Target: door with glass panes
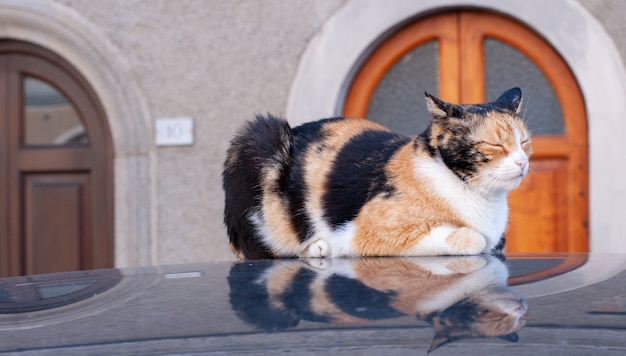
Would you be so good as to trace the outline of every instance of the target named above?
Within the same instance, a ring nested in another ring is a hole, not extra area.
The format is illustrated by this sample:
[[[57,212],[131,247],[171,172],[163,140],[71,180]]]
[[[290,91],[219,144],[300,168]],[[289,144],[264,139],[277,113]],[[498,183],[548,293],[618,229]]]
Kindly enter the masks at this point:
[[[0,41],[0,276],[5,276],[112,267],[113,262],[112,201],[112,154],[110,137],[104,114],[94,92],[75,68],[53,53],[35,45],[16,41]]]
[[[588,251],[588,172],[587,129],[584,102],[575,78],[562,58],[544,39],[523,25],[509,18],[479,11],[458,11],[434,15],[414,22],[398,30],[373,51],[356,74],[348,91],[344,108],[344,115],[362,117],[384,124],[399,132],[414,134],[420,132],[428,125],[430,118],[423,99],[425,91],[438,95],[444,100],[457,103],[475,103],[493,100],[510,87],[521,87],[524,95],[523,116],[533,134],[533,153],[529,175],[518,189],[510,195],[510,218],[507,233],[507,252],[522,252]]]

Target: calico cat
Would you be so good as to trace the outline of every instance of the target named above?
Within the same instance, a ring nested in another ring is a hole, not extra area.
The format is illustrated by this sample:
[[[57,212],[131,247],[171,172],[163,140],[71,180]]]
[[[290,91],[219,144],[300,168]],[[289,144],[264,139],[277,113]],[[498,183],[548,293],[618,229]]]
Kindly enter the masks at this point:
[[[518,341],[518,332],[526,323],[528,308],[526,301],[515,294],[507,285],[508,270],[501,261],[490,255],[481,256],[372,258],[350,259],[326,259],[318,268],[318,263],[307,259],[274,261],[238,262],[232,266],[229,276],[231,306],[242,320],[263,330],[274,331],[296,327],[301,320],[323,323],[360,325],[373,323],[377,321],[408,316],[427,322],[436,330],[430,347],[431,351],[447,343],[469,338],[496,337],[509,341]]]
[[[223,184],[225,195],[224,219],[232,249],[238,257],[246,259],[288,257],[473,255],[491,251],[503,236],[508,216],[507,193],[518,186],[527,173],[532,150],[530,134],[520,115],[521,90],[513,87],[494,102],[471,105],[450,104],[426,93],[426,104],[434,119],[422,134],[411,137],[400,135],[370,121],[354,118],[333,118],[312,122],[293,128],[284,120],[270,116],[260,116],[246,124],[231,142],[224,165]]]

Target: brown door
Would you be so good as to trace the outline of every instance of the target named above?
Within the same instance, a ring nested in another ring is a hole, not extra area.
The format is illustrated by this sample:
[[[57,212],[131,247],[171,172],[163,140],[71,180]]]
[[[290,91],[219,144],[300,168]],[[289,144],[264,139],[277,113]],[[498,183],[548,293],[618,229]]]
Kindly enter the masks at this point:
[[[510,195],[510,221],[507,233],[507,252],[524,252],[588,251],[588,179],[586,115],[582,95],[573,74],[557,52],[535,33],[513,20],[493,14],[474,11],[462,11],[435,15],[411,24],[399,30],[374,50],[355,76],[347,95],[344,112],[348,116],[366,117],[405,131],[415,128],[423,129],[429,120],[422,98],[424,90],[437,93],[445,100],[460,103],[475,103],[495,99],[499,93],[514,86],[521,87],[525,95],[524,116],[534,134],[534,151],[531,161],[531,173],[519,189]]]
[[[93,91],[78,72],[60,57],[40,47],[15,41],[2,41],[0,47],[0,276],[17,275],[109,267],[113,266],[112,204],[112,154],[110,137],[104,114]]]

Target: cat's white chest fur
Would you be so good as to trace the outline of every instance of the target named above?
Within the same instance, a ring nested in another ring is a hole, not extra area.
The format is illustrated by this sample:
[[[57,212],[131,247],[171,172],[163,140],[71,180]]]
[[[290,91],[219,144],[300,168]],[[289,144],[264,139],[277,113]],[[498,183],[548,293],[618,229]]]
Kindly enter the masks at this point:
[[[419,160],[415,159],[414,164],[415,173],[423,178],[432,185],[429,188],[446,201],[449,207],[465,222],[466,226],[475,230],[484,236],[487,241],[484,253],[488,252],[496,246],[505,230],[508,218],[508,208],[505,191],[489,195],[472,190],[467,184],[462,181],[439,160]]]

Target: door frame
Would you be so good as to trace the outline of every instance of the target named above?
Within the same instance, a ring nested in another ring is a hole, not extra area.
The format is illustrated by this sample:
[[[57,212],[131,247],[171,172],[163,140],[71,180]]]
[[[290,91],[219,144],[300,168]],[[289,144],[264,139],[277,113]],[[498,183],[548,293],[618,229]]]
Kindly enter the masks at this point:
[[[105,33],[74,10],[60,3],[42,0],[25,1],[21,0],[4,0],[0,6],[0,38],[25,41],[44,47],[53,52],[61,54],[89,83],[99,99],[108,120],[113,147],[114,205],[115,267],[121,267],[156,264],[158,246],[155,231],[155,180],[154,159],[156,149],[152,141],[152,120],[147,101],[131,71],[132,67],[124,53]]]
[[[29,195],[27,187],[27,174],[49,173],[48,180],[58,173],[88,172],[89,182],[85,187],[91,187],[88,192],[89,200],[96,203],[84,207],[85,221],[78,227],[82,232],[80,252],[81,269],[88,269],[114,267],[113,210],[113,152],[110,132],[104,111],[97,96],[89,84],[78,71],[60,56],[39,46],[22,41],[1,39],[0,44],[0,61],[2,76],[9,72],[9,77],[2,77],[0,94],[4,95],[3,99],[12,104],[3,108],[0,121],[3,125],[2,170],[6,180],[0,189],[0,195],[4,200],[0,208],[0,224],[3,244],[0,262],[0,275],[36,274],[33,256],[32,226],[28,225],[29,216],[26,206]],[[89,146],[26,146],[22,144],[23,130],[23,85],[18,73],[46,81],[62,92],[80,114],[81,120],[89,137]]]
[[[438,40],[439,78],[439,97],[450,102],[467,104],[485,102],[485,73],[483,43],[484,38],[493,38],[511,46],[525,55],[541,70],[554,90],[563,114],[565,133],[557,136],[533,136],[533,155],[530,165],[550,170],[555,160],[563,160],[565,167],[564,178],[567,183],[566,189],[555,199],[565,203],[566,209],[558,209],[558,228],[555,236],[551,237],[553,244],[539,248],[566,252],[587,252],[589,248],[587,121],[583,98],[575,78],[559,54],[534,32],[512,19],[484,11],[464,10],[442,12],[416,21],[398,30],[375,49],[358,70],[347,93],[343,115],[365,117],[372,97],[381,80],[397,61],[418,46],[434,39]],[[536,248],[542,245],[540,236],[530,236],[526,239],[513,235],[511,248],[527,252],[528,243]],[[510,228],[517,216],[512,212]],[[519,202],[519,198],[510,197],[510,201]],[[513,192],[516,197],[523,193]],[[517,221],[517,226],[524,222]]]
[[[576,77],[584,97],[588,120],[589,166],[590,252],[626,252],[626,242],[623,238],[623,228],[617,215],[626,210],[626,191],[614,177],[618,174],[626,174],[611,163],[621,161],[620,152],[626,152],[626,142],[621,140],[619,132],[626,132],[626,122],[613,113],[626,111],[626,72],[620,55],[609,36],[597,19],[579,4],[564,0],[556,0],[539,12],[525,1],[476,0],[473,8],[496,12],[515,19],[533,29],[545,39],[562,57]],[[409,0],[400,0],[391,7],[373,0],[351,0],[328,19],[323,28],[310,42],[302,57],[290,92],[286,113],[292,124],[300,124],[321,117],[335,116],[342,112],[348,85],[361,64],[381,42],[398,28],[421,17],[452,8],[466,9],[468,3],[455,0],[428,0],[417,2]]]

